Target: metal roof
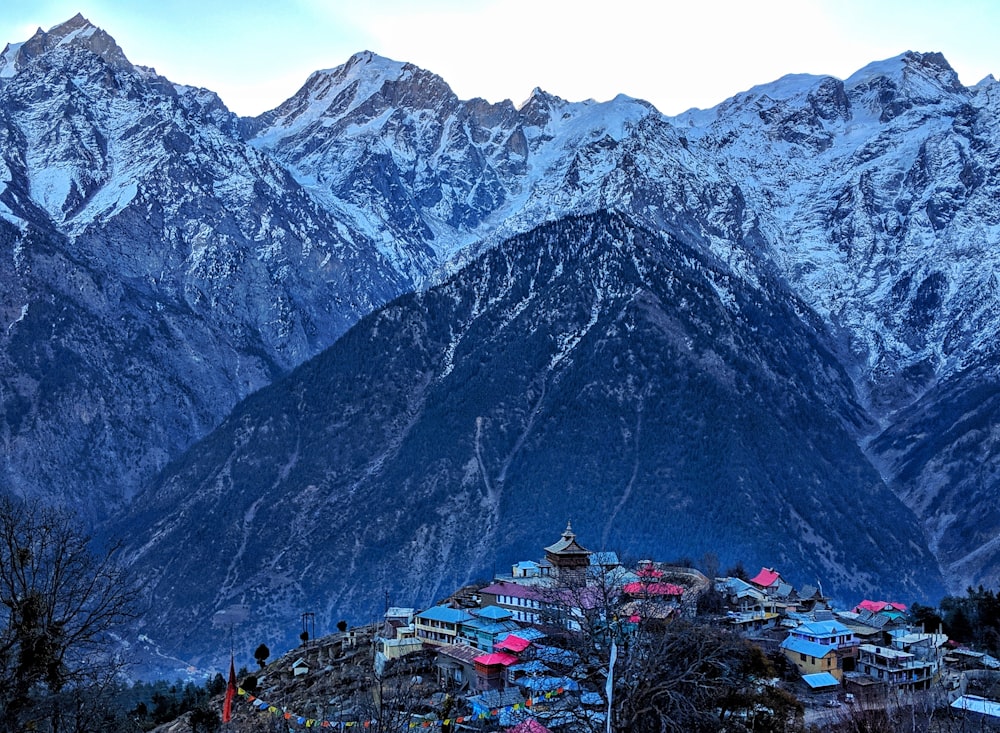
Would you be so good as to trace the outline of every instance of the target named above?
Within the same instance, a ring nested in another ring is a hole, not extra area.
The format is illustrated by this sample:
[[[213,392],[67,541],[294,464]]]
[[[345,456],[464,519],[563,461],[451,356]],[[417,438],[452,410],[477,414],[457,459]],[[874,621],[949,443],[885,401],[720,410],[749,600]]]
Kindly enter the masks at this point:
[[[472,615],[462,609],[458,609],[447,606],[436,606],[416,614],[416,618],[423,620],[432,620],[447,623],[451,623],[455,624],[467,621],[473,619]]]
[[[793,636],[789,636],[780,645],[782,649],[787,649],[793,652],[805,654],[817,658],[822,658],[837,651],[837,647],[833,645],[826,645]]]
[[[1000,718],[1000,702],[974,695],[963,695],[951,703],[951,707],[965,711],[974,712],[993,717]]]
[[[841,683],[830,672],[821,672],[801,676],[802,678],[810,688],[814,689],[832,686],[837,686]]]

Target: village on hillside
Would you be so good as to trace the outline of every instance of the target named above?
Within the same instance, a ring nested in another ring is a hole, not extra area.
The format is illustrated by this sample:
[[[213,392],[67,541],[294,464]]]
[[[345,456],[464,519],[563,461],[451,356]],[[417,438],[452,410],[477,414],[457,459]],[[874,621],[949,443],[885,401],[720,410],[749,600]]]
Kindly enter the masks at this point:
[[[976,720],[977,731],[1000,721],[1000,702],[978,693],[1000,690],[1000,659],[953,644],[940,629],[914,628],[907,607],[900,602],[866,599],[849,609],[835,609],[817,586],[792,587],[775,568],[762,568],[753,578],[710,577],[695,569],[646,560],[626,568],[615,554],[586,550],[568,524],[560,538],[544,548],[542,559],[520,561],[490,583],[463,588],[429,609],[389,607],[381,624],[347,630],[323,639],[310,640],[240,684],[244,716],[278,716],[294,727],[361,727],[388,730],[435,727],[445,730],[506,730],[521,733],[612,730],[607,717],[618,689],[638,689],[671,663],[636,669],[635,664],[657,665],[655,648],[644,641],[704,618],[741,642],[690,648],[700,675],[710,668],[721,676],[728,667],[725,655],[740,656],[741,674],[765,674],[746,689],[728,688],[727,698],[744,700],[739,704],[721,703],[719,716],[778,715],[773,708],[787,704],[800,725],[840,719],[854,711],[893,704],[933,705]],[[771,661],[753,666],[754,654]]]

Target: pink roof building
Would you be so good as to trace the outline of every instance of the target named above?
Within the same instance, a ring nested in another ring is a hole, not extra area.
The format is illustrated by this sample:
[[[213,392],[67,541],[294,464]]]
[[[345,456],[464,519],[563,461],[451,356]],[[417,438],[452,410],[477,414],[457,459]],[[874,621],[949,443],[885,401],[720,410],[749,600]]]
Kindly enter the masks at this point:
[[[494,644],[494,649],[500,651],[506,651],[518,654],[522,652],[530,646],[531,642],[513,634],[510,634],[500,641]]]
[[[781,581],[780,573],[772,569],[766,568],[762,568],[758,574],[749,581],[753,584],[763,588],[767,588],[779,584]]]
[[[854,611],[867,610],[873,613],[894,612],[907,613],[907,608],[906,604],[882,601],[874,601],[865,599],[856,606]]]

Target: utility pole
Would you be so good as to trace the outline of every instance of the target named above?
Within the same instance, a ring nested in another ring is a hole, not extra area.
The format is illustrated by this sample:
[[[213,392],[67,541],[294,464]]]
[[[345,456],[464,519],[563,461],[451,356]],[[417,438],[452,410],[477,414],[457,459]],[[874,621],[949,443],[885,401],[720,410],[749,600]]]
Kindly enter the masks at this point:
[[[304,644],[308,643],[311,639],[315,638],[315,613],[310,612],[306,612],[301,614],[302,628],[302,633],[299,635]]]

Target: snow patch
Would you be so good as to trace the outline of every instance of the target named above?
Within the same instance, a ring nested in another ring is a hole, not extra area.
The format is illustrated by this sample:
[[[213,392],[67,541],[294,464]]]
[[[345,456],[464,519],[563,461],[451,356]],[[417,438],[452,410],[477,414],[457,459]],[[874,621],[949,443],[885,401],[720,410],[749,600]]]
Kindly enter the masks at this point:
[[[7,333],[9,334],[15,325],[23,320],[26,316],[29,310],[29,304],[24,304],[21,308],[19,317],[9,324],[7,328]]]

